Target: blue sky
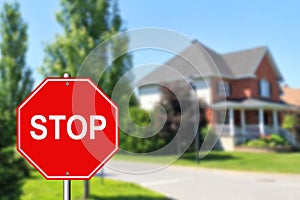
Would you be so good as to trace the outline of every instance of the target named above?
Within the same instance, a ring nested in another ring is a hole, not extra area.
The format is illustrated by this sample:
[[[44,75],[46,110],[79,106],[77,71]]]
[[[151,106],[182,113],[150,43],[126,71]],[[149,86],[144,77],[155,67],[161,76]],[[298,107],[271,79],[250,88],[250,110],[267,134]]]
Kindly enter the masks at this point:
[[[228,52],[260,46],[268,46],[274,58],[284,77],[286,83],[292,87],[300,87],[300,66],[298,61],[300,50],[300,14],[299,10],[300,6],[300,1],[294,0],[277,1],[271,0],[253,0],[249,1],[229,0],[212,0],[208,1],[196,0],[181,1],[177,0],[119,0],[119,3],[122,16],[125,20],[127,29],[146,27],[158,27],[170,29],[180,32],[192,38],[195,38],[220,53]],[[30,0],[20,1],[22,14],[29,27],[29,48],[27,56],[27,63],[33,70],[38,83],[41,79],[36,68],[42,65],[44,44],[53,41],[55,34],[60,33],[61,29],[55,20],[55,13],[59,8],[59,0],[48,0],[42,1]],[[156,52],[148,55],[134,55],[134,64],[137,65],[153,61],[162,63],[167,59],[167,55],[160,55]]]

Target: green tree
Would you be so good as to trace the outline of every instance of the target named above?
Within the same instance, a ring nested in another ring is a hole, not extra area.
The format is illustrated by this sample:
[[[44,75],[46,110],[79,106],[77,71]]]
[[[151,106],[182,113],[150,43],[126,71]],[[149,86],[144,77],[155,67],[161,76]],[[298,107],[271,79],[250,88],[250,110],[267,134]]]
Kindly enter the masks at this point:
[[[60,76],[67,71],[73,76],[78,75],[79,68],[88,54],[99,44],[106,39],[120,31],[124,30],[123,26],[123,22],[118,9],[118,1],[100,0],[87,0],[83,1],[73,0],[60,0],[60,10],[56,16],[56,20],[62,27],[64,31],[62,35],[57,35],[55,41],[45,47],[45,56],[41,72],[45,76]],[[95,60],[89,60],[89,71],[79,76],[90,76],[94,81],[108,63],[109,58],[114,57],[122,51],[127,49],[128,37],[121,37],[112,41],[103,48],[95,48],[96,56]],[[123,74],[132,66],[130,55],[122,55],[113,62],[103,73],[98,83],[107,94],[111,97],[115,85]],[[89,189],[88,182],[85,182],[85,198],[87,198]],[[127,80],[125,85],[126,91],[130,89],[130,80]],[[117,99],[122,100],[123,98]]]
[[[76,75],[80,65],[91,50],[98,44],[105,39],[106,34],[109,29],[108,19],[109,15],[109,2],[105,0],[88,0],[84,1],[70,0],[60,0],[61,10],[57,13],[56,18],[57,22],[61,25],[64,31],[64,35],[57,35],[55,41],[45,47],[45,51],[46,55],[44,59],[44,64],[41,69],[44,76],[60,76],[65,72],[69,72],[72,76]],[[103,55],[103,62],[105,62],[105,55]]]
[[[160,134],[153,135],[153,133],[157,128],[158,120],[155,116],[155,113],[152,113],[154,116],[150,117],[151,113],[150,112],[134,106],[130,106],[129,111],[130,117],[126,117],[121,121],[121,125],[122,129],[120,133],[120,141],[121,149],[124,149],[126,151],[136,153],[144,153],[153,152],[160,149],[166,145],[166,141],[162,138]],[[131,124],[135,122],[135,125]],[[153,122],[151,125],[151,121]]]
[[[193,96],[191,95],[191,91],[190,86],[180,81],[179,81],[166,84],[167,87],[162,86],[160,87],[161,93],[161,98],[160,103],[165,109],[167,115],[167,119],[161,132],[161,136],[166,143],[169,143],[178,132],[181,125],[185,131],[185,136],[179,139],[177,143],[177,149],[171,150],[174,152],[176,151],[181,152],[182,147],[187,137],[190,133],[193,137],[195,133],[195,129],[192,125],[197,122],[195,117],[199,113],[200,114],[198,127],[196,131],[198,132],[197,136],[199,140],[197,141],[201,142],[204,140],[200,134],[207,124],[207,121],[205,115],[205,110],[206,106],[204,102],[200,99],[198,101],[198,112],[192,107],[193,103]],[[189,151],[196,149],[190,147]],[[176,91],[176,95],[171,91]],[[190,145],[193,147],[196,145]],[[194,139],[194,144],[196,141]]]
[[[61,76],[63,73],[68,72],[73,76],[77,75],[80,66],[88,54],[99,44],[106,39],[125,30],[122,19],[119,12],[117,0],[110,1],[106,0],[88,0],[84,1],[68,0],[60,0],[61,10],[57,13],[56,18],[58,22],[62,27],[65,32],[61,35],[57,35],[55,41],[45,47],[45,56],[41,72],[45,76]],[[119,56],[121,52],[125,52],[128,47],[129,38],[126,35],[118,37],[114,37],[105,47],[105,49],[97,49],[97,59],[90,65],[97,65],[95,71],[83,73],[92,76],[96,76],[95,73],[100,73],[108,63],[108,57],[116,58],[103,73],[98,83],[105,92],[110,96],[116,84],[119,80],[132,66],[132,59],[130,55],[126,54]],[[126,90],[131,91],[130,81],[129,79],[126,84]],[[134,97],[131,102],[136,102],[131,104],[137,104]]]
[[[127,36],[124,33],[124,35],[111,39],[110,47],[111,53],[112,58],[116,58],[116,60],[111,64],[110,69],[110,73],[108,73],[106,78],[107,92],[110,97],[111,95],[115,85],[124,74],[131,69],[132,65],[132,60],[131,55],[127,54],[120,55],[127,50],[129,41]],[[112,18],[110,24],[110,29],[109,33],[111,36],[120,32],[125,31],[125,30],[122,25],[123,23],[122,19],[119,12],[117,1],[115,1],[112,8]]]
[[[285,116],[283,122],[282,127],[286,129],[292,133],[296,136],[296,139],[298,143],[298,147],[296,148],[299,148],[300,144],[300,108],[292,113]]]
[[[294,133],[297,131],[296,127],[299,123],[298,119],[296,114],[289,114],[285,116],[283,122],[282,126],[284,126],[282,127]]]
[[[0,62],[0,124],[0,131],[1,135],[0,146],[0,193],[1,199],[10,199],[8,200],[19,199],[21,192],[22,180],[29,172],[23,160],[17,157],[14,150],[16,127],[15,119],[16,115],[15,111],[16,107],[28,94],[31,91],[33,82],[30,69],[26,65],[25,60],[25,56],[27,49],[27,26],[21,17],[19,5],[18,3],[10,4],[5,2],[0,17],[0,34],[1,38],[0,47],[0,53],[1,57]]]
[[[128,96],[132,91],[131,81],[133,80],[133,76],[130,72],[133,65],[132,62],[132,56],[126,53],[124,54],[122,53],[127,51],[129,42],[129,39],[126,34],[122,34],[117,37],[112,37],[108,46],[110,55],[112,58],[116,58],[109,67],[107,71],[104,75],[102,81],[99,81],[104,84],[104,89],[108,96],[112,97],[112,93],[116,85],[123,75],[127,73],[125,79],[124,76],[120,83],[118,83],[122,85],[122,91],[118,94],[118,98],[113,100],[119,105],[126,105],[119,107],[126,108],[127,107],[126,102]],[[123,21],[120,14],[117,1],[113,1],[112,7],[111,18],[109,25],[110,25],[110,29],[108,33],[108,37],[117,34],[126,30],[123,26]],[[137,106],[137,100],[133,93],[129,101],[130,106]]]

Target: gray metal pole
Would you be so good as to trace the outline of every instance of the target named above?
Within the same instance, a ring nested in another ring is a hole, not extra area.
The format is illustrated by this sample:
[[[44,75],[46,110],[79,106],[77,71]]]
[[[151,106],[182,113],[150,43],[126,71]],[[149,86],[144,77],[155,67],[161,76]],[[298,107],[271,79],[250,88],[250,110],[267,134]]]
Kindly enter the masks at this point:
[[[70,200],[71,198],[71,180],[64,180],[63,183],[63,200]]]
[[[195,150],[196,158],[195,159],[197,164],[198,164],[200,160],[199,155],[199,128],[197,128],[197,130],[195,140]]]
[[[86,180],[84,182],[84,199],[87,200],[89,197],[89,182],[90,181]]]

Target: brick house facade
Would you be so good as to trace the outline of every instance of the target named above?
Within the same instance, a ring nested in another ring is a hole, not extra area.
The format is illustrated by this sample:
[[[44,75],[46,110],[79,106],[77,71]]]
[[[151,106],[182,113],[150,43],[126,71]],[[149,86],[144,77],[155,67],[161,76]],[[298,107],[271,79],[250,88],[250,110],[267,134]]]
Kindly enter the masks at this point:
[[[281,117],[281,112],[291,108],[280,100],[281,90],[280,83],[283,79],[281,74],[273,59],[267,47],[262,47],[225,54],[220,54],[205,46],[197,41],[193,41],[191,45],[184,50],[178,55],[171,59],[162,66],[156,69],[138,82],[141,107],[150,110],[154,104],[158,102],[160,98],[158,88],[153,83],[175,82],[183,77],[187,79],[191,79],[195,87],[198,97],[204,99],[207,104],[206,117],[216,132],[221,133],[220,141],[224,143],[223,149],[228,150],[233,150],[236,145],[248,139],[274,133],[279,133],[284,130],[280,129]],[[175,76],[172,71],[176,71],[181,76]]]

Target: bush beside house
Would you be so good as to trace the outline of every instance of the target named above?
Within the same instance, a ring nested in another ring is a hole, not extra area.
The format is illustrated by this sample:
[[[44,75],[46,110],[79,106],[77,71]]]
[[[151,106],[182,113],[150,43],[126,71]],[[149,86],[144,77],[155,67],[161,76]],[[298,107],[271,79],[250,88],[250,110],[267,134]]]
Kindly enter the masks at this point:
[[[288,141],[282,137],[277,134],[271,134],[271,135],[263,137],[253,140],[248,141],[245,145],[248,147],[261,148],[272,148],[281,147],[285,147],[289,146]]]

